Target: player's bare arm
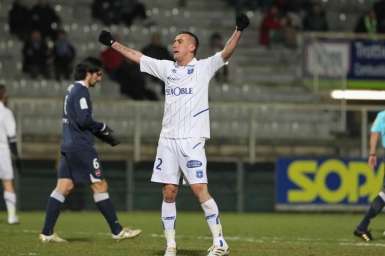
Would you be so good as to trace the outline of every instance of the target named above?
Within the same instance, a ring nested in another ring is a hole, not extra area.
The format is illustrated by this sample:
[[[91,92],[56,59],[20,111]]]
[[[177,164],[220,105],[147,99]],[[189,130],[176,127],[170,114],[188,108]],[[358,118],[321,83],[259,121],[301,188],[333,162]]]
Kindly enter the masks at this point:
[[[139,64],[140,60],[140,59],[143,55],[142,53],[138,51],[131,48],[125,46],[120,43],[115,41],[111,47],[122,54],[123,55],[130,60],[138,64]]]
[[[378,140],[379,142],[380,133],[374,132],[372,132],[370,136],[370,147],[369,152],[368,165],[373,169],[374,169],[377,163],[377,160],[376,151]]]
[[[116,41],[110,32],[104,30],[100,33],[99,38],[99,42],[105,45],[114,49],[119,52],[127,58],[132,61],[138,64],[139,64],[140,60],[140,59],[143,55],[142,53],[138,51],[131,48],[127,47],[120,43]]]
[[[222,58],[226,61],[231,57],[237,46],[239,42],[241,35],[242,31],[247,27],[248,27],[250,22],[248,18],[245,14],[241,14],[236,17],[236,28],[234,32],[227,42],[223,50],[222,51]]]
[[[231,57],[237,46],[241,37],[241,32],[237,30],[235,30],[231,37],[230,37],[226,43],[226,44],[222,51],[222,57],[224,61],[226,61]]]

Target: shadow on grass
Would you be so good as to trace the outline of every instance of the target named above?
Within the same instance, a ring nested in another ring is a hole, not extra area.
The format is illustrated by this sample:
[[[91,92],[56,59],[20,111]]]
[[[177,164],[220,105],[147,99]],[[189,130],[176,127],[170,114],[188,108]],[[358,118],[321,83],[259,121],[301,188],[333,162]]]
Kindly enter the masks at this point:
[[[177,255],[180,256],[203,256],[207,255],[207,251],[205,250],[187,249],[178,249],[177,251]],[[164,251],[163,250],[159,250],[154,252],[154,255],[158,256],[162,256],[164,255]]]
[[[380,229],[376,228],[374,229],[371,230],[371,231],[374,238],[374,240],[383,240],[381,241],[385,240],[385,233],[384,229]]]
[[[69,242],[89,242],[93,241],[93,239],[84,237],[72,237],[70,238],[64,238]]]

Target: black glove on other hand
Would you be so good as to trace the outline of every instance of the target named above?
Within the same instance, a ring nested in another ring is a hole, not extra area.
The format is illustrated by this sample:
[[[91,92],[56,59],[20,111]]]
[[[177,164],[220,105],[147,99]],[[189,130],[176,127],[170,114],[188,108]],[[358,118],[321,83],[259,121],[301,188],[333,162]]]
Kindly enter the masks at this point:
[[[242,31],[247,27],[248,27],[250,23],[249,19],[246,14],[240,13],[242,14],[238,14],[236,18],[236,28],[238,31]]]
[[[112,34],[108,31],[102,30],[100,34],[99,35],[99,42],[106,46],[111,47],[114,42],[117,41],[113,38]]]

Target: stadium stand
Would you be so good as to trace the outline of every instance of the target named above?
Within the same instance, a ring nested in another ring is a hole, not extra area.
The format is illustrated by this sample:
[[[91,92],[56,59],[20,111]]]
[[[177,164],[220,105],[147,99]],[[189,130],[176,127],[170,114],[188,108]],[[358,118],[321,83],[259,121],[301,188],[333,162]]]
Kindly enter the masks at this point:
[[[258,26],[262,16],[260,10],[248,12],[252,22],[251,29],[245,33],[240,46],[229,65],[230,79],[225,83],[212,82],[210,90],[210,98],[213,102],[211,110],[213,140],[207,154],[218,156],[240,155],[246,158],[250,156],[249,149],[259,145],[261,152],[254,151],[254,157],[273,157],[279,153],[279,146],[286,146],[290,152],[295,152],[293,148],[311,143],[319,146],[313,151],[309,149],[308,154],[321,151],[327,154],[335,151],[335,143],[330,143],[335,137],[335,132],[339,130],[339,113],[337,109],[329,110],[323,108],[320,96],[309,91],[301,82],[301,49],[288,49],[278,46],[272,50],[258,46]],[[40,141],[50,145],[41,146],[55,158],[55,146],[50,142],[57,142],[60,137],[60,120],[63,92],[71,81],[59,82],[45,79],[31,80],[21,74],[21,42],[9,34],[9,28],[7,24],[7,12],[12,4],[12,0],[4,0],[0,4],[0,82],[9,86],[9,91],[13,98],[12,105],[21,124],[24,157],[37,157],[32,148]],[[176,0],[144,0],[148,15],[155,25],[150,27],[144,25],[138,20],[129,29],[123,25],[114,25],[109,28],[113,32],[120,32],[124,41],[130,46],[139,49],[146,44],[151,33],[155,31],[161,32],[164,41],[169,43],[178,31],[187,29],[197,33],[200,38],[201,46],[198,57],[207,56],[209,38],[214,29],[226,38],[232,30],[234,11],[221,0],[203,1],[187,1],[187,7],[179,8]],[[121,154],[116,156],[117,149],[112,150],[116,158],[127,155],[127,151],[141,150],[139,155],[151,159],[159,132],[162,109],[159,102],[134,102],[121,98],[117,84],[107,80],[100,86],[91,92],[96,99],[95,106],[98,117],[106,121],[124,137],[125,144],[120,148]],[[63,27],[76,48],[78,61],[88,55],[98,56],[102,48],[95,38],[104,25],[91,19],[91,0],[78,0],[74,6],[73,1],[59,0],[53,5],[62,20]],[[358,0],[352,1],[324,1],[331,30],[352,31],[355,21],[368,1]],[[305,104],[303,108],[293,111],[297,103]],[[317,108],[307,109],[306,104],[321,105]],[[228,146],[234,146],[227,153],[221,149]],[[264,147],[269,144],[278,146]],[[132,151],[128,155],[135,155]]]

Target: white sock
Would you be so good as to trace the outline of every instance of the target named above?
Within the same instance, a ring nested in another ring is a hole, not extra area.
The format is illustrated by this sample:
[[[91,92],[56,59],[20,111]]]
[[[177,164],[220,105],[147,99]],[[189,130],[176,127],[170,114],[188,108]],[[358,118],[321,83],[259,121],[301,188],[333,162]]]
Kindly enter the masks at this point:
[[[201,204],[201,206],[205,214],[206,220],[208,224],[210,230],[212,234],[213,240],[213,244],[222,247],[226,245],[227,247],[227,244],[223,237],[222,228],[219,218],[219,212],[218,207],[214,199],[212,199],[212,198]]]
[[[161,218],[163,225],[164,229],[164,233],[167,243],[167,247],[176,247],[175,235],[175,231],[176,211],[176,206],[175,202],[171,203],[168,203],[163,201],[161,211]]]
[[[4,199],[5,201],[8,214],[8,218],[15,218],[16,216],[16,194],[12,192],[4,191]]]

